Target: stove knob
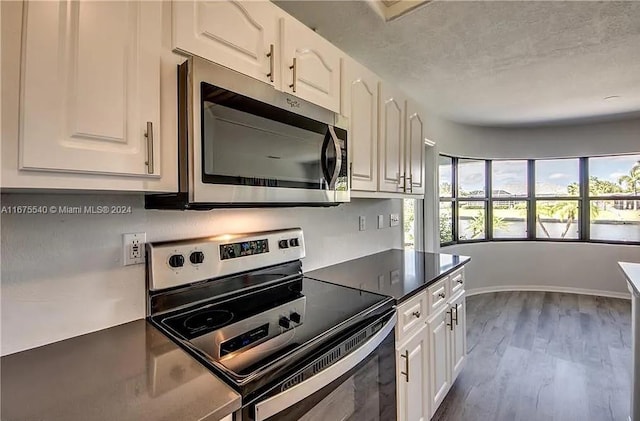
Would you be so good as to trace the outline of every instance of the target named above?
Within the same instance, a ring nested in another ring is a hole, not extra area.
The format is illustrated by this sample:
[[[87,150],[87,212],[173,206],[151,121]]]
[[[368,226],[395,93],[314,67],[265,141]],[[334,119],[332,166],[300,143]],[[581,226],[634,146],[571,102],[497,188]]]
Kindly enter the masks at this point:
[[[168,263],[170,267],[174,268],[178,268],[183,266],[185,261],[184,256],[179,254],[178,254],[170,256]]]
[[[288,240],[280,240],[278,244],[280,249],[284,249],[289,247],[289,245]]]
[[[289,240],[289,243],[291,247],[297,247],[299,246],[299,242],[298,238],[293,238]]]
[[[193,264],[199,264],[203,263],[204,259],[204,253],[200,251],[195,251],[190,254],[190,262]]]
[[[301,316],[300,314],[296,312],[292,312],[289,317],[291,321],[297,324],[300,324],[301,320]]]
[[[279,325],[284,328],[287,329],[291,328],[290,327],[290,322],[288,318],[283,316],[279,320]]]

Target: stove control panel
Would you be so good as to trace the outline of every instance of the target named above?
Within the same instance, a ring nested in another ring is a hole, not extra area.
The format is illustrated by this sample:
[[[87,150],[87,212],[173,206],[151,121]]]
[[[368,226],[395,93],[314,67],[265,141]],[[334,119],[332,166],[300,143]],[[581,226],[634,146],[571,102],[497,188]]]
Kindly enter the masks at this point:
[[[225,235],[184,240],[147,243],[147,273],[149,289],[154,291],[189,284],[273,265],[301,259],[306,255],[302,230],[298,228],[289,229],[256,233]]]

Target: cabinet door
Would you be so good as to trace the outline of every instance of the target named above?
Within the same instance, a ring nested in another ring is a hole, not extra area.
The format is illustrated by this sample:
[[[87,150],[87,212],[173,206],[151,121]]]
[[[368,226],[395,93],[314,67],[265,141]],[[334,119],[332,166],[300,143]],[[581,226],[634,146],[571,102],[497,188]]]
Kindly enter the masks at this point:
[[[277,7],[268,1],[247,1],[243,2],[231,0],[195,1],[174,0],[172,4],[173,20],[172,34],[173,48],[180,51],[199,56],[260,80],[271,84],[275,83],[277,71],[276,54],[278,21],[281,13]],[[273,48],[273,56],[270,55]]]
[[[341,51],[310,29],[292,17],[281,18],[282,31],[282,90],[313,103],[336,112],[340,112],[340,64],[342,55]]]
[[[406,154],[407,192],[414,194],[424,194],[425,163],[424,124],[424,117],[422,113],[413,101],[407,99],[406,106],[406,141],[405,146]]]
[[[428,342],[429,336],[426,326],[419,331],[401,347],[397,350],[397,360],[398,368],[397,372],[398,402],[398,419],[405,421],[425,421],[430,419],[428,393]]]
[[[455,380],[462,369],[466,360],[466,304],[465,295],[461,294],[459,298],[452,302],[451,307],[453,312],[454,322],[454,329],[451,333],[451,345],[452,377],[451,375],[452,382]]]
[[[380,84],[379,115],[379,190],[389,192],[398,192],[403,193],[405,187],[404,154],[404,139],[405,119],[404,115],[405,97],[400,92],[384,82]]]
[[[450,384],[450,328],[449,324],[450,314],[448,306],[437,313],[428,323],[430,347],[429,367],[430,379],[430,404],[433,413],[436,410],[448,392]]]
[[[379,81],[378,77],[363,66],[351,59],[345,58],[343,64],[341,97],[342,97],[341,111],[349,120],[349,133],[352,186],[352,190],[377,191],[377,179],[378,117],[378,89]]]
[[[20,142],[20,169],[26,169],[86,173],[150,176],[158,176],[160,172],[159,157],[160,72],[161,2],[124,2],[57,1],[53,2],[25,2],[26,21],[22,74],[23,85]],[[148,125],[151,129],[149,140],[155,139],[155,146],[145,138]]]

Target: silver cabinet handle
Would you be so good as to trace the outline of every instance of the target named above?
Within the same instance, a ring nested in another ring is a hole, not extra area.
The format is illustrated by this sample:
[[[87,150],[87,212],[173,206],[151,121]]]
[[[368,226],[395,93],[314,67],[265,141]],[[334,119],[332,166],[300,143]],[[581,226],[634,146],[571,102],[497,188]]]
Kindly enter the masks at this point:
[[[397,182],[399,186],[400,184],[402,179],[402,191],[405,192],[406,192],[406,173],[402,174],[404,175],[398,175],[398,180]]]
[[[450,327],[450,330],[453,331],[454,325],[453,312],[453,308],[451,308],[446,312],[450,317],[450,322],[446,323],[447,326]]]
[[[269,59],[269,72],[267,76],[272,84],[274,81],[274,44],[270,44],[270,49],[268,54],[267,52],[267,56]]]
[[[405,353],[401,354],[401,357],[405,358],[405,370],[403,373],[401,370],[401,375],[405,375],[407,384],[409,381],[409,351],[407,350],[406,349]]]
[[[153,126],[153,122],[147,122],[147,129],[145,133],[145,137],[147,141],[147,160],[145,163],[147,166],[147,174],[154,174],[154,163]]]
[[[412,314],[414,317],[419,318],[421,315],[420,311],[414,311]]]
[[[296,92],[297,74],[297,59],[293,58],[293,65],[288,68],[292,70],[292,84],[289,85],[293,92]]]
[[[446,294],[444,293],[439,293],[438,296],[443,299],[446,298]]]

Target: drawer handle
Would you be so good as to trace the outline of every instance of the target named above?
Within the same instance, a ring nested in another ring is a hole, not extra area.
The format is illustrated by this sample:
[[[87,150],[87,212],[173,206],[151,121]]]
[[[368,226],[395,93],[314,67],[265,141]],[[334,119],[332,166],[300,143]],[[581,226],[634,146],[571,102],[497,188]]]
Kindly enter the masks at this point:
[[[409,353],[407,349],[405,352],[406,353],[401,354],[401,357],[405,358],[405,370],[403,373],[401,370],[401,375],[405,375],[407,384],[409,381]]]
[[[417,318],[420,318],[421,314],[420,311],[415,311],[411,314]]]
[[[443,299],[446,298],[446,294],[444,293],[439,293],[438,296]]]
[[[293,64],[288,68],[292,70],[292,82],[293,83],[288,86],[293,89],[291,90],[295,93],[296,92],[297,72],[297,68],[296,63],[297,65],[297,59],[293,57]]]

